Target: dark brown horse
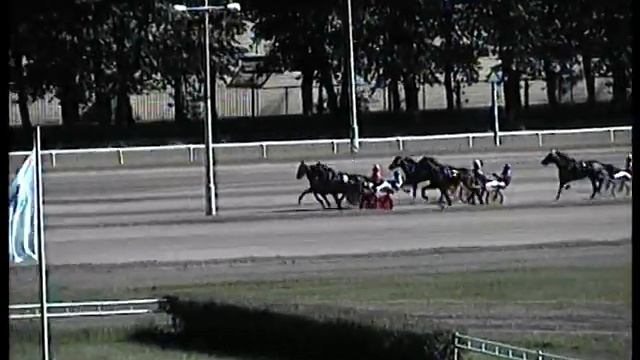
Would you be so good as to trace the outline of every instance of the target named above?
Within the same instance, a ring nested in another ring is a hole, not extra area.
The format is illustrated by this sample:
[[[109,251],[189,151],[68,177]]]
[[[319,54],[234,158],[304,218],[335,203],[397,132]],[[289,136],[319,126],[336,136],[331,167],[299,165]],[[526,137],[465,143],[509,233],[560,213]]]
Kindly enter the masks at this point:
[[[592,186],[592,193],[590,197],[592,199],[600,192],[603,184],[607,179],[608,175],[602,163],[595,160],[589,160],[579,161],[553,148],[541,162],[542,165],[546,166],[550,164],[555,164],[558,169],[558,175],[559,185],[555,200],[559,200],[562,190],[570,188],[570,182],[586,178],[590,179]]]

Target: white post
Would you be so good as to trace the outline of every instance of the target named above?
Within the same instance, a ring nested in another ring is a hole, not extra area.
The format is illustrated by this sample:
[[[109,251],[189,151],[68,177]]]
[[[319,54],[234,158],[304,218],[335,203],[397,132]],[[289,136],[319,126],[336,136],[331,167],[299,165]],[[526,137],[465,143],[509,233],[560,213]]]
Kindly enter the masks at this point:
[[[492,103],[492,107],[494,120],[494,132],[495,144],[496,146],[500,146],[499,130],[499,121],[497,91],[497,86],[495,82],[491,82]]]
[[[46,258],[44,236],[43,203],[42,170],[40,126],[36,126],[35,141],[35,162],[36,167],[35,171],[36,203],[35,214],[36,224],[35,231],[37,231],[38,247],[39,245],[38,258],[41,284],[40,291],[41,318],[42,344],[43,360],[49,360],[50,356],[50,340],[49,336],[47,287]]]
[[[217,211],[214,173],[213,164],[212,130],[212,114],[211,97],[210,58],[209,12],[205,11],[205,65],[206,113],[205,136],[206,160],[206,176],[207,184],[205,185],[206,207],[205,211],[207,216],[216,215]],[[209,1],[205,0],[205,7],[209,7]]]
[[[359,139],[357,119],[357,110],[356,93],[355,74],[354,55],[353,38],[352,15],[351,0],[347,0],[347,11],[348,33],[349,57],[349,70],[350,92],[350,106],[351,136],[351,153],[354,154],[358,153],[359,149]]]

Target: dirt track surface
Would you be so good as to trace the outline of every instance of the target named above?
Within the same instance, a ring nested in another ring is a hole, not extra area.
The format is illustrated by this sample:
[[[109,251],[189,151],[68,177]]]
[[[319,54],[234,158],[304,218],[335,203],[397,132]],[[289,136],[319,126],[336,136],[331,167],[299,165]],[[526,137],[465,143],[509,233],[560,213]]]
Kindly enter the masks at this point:
[[[391,213],[351,209],[343,211],[322,211],[311,195],[299,207],[296,202],[298,194],[308,186],[306,180],[295,180],[296,163],[224,166],[218,168],[219,216],[214,220],[203,215],[203,169],[196,167],[176,167],[108,169],[85,171],[54,171],[45,174],[45,219],[49,264],[100,263],[123,263],[141,261],[158,261],[162,262],[269,256],[313,256],[327,254],[352,254],[442,247],[508,245],[574,240],[612,240],[631,237],[631,202],[628,198],[588,200],[590,186],[586,180],[574,183],[572,189],[565,192],[559,202],[553,202],[557,184],[557,171],[554,166],[544,167],[539,163],[545,152],[472,154],[437,157],[443,162],[459,166],[469,166],[475,157],[484,158],[486,173],[497,172],[506,161],[514,166],[514,179],[506,194],[505,206],[476,207],[458,203],[441,213],[434,203],[427,204],[420,200],[414,205],[406,193],[397,194],[397,208]],[[342,160],[329,163],[337,169],[357,173],[368,173],[374,162],[387,166],[391,157],[356,161]],[[625,157],[625,148],[582,150],[580,158],[592,158],[619,164]],[[438,192],[431,192],[430,197],[435,198]]]

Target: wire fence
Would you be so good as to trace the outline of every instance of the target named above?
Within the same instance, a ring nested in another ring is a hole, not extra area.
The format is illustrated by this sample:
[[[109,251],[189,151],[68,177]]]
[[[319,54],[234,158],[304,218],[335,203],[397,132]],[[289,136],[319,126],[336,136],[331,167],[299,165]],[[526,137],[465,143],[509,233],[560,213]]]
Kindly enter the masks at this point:
[[[216,88],[216,106],[219,116],[226,117],[266,116],[296,114],[302,114],[301,86],[293,85],[268,87],[259,89],[231,88],[219,83]],[[168,90],[130,96],[135,122],[150,122],[162,120],[173,120],[175,113],[172,90]],[[63,123],[59,100],[51,95],[28,104],[32,125],[51,125]],[[489,107],[491,103],[490,83],[480,82],[470,85],[463,85],[461,92],[461,108]],[[418,92],[418,106],[419,110],[446,109],[446,95],[444,86],[440,85],[429,86],[421,85]],[[530,105],[547,104],[546,83],[540,80],[528,81],[528,93],[525,95],[525,83],[521,84],[522,99]],[[387,88],[380,88],[368,96],[367,107],[369,112],[386,111],[390,109],[389,92]],[[563,103],[584,103],[587,98],[585,81],[578,81],[565,89],[559,101]],[[608,101],[612,97],[609,78],[596,78],[596,101]],[[9,93],[9,126],[21,126],[20,115],[16,93]],[[313,90],[314,110],[318,105],[318,85]],[[404,88],[399,87],[400,101],[404,103]],[[337,85],[335,92],[339,93],[340,89]],[[370,89],[363,89],[368,95]],[[323,97],[326,103],[326,92]],[[194,105],[201,107],[202,103]]]

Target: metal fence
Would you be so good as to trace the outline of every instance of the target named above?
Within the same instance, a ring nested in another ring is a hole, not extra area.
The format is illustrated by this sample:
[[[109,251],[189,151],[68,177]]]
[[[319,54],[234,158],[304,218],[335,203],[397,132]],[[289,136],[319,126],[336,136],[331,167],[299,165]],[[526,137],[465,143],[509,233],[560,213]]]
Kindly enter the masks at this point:
[[[189,162],[195,161],[195,150],[204,148],[204,144],[184,144],[179,145],[128,147],[46,150],[41,153],[45,155],[50,155],[52,166],[55,167],[58,156],[74,154],[105,153],[112,153],[118,157],[118,163],[122,165],[125,163],[125,153],[136,152],[167,151],[173,150],[186,152]],[[325,155],[337,154],[339,145],[347,145],[351,140],[344,138],[342,139],[331,139],[253,142],[233,143],[215,143],[213,148],[240,148],[255,147],[260,149],[262,159],[269,159],[269,148],[283,146],[332,145]],[[374,138],[360,138],[361,144],[385,143],[393,143],[398,151],[403,151],[407,143],[420,141],[465,139],[469,149],[473,149],[475,140],[482,138],[492,138],[495,134],[486,132],[484,133],[469,133],[434,135]],[[583,134],[592,133],[608,133],[609,143],[614,143],[616,139],[616,133],[623,132],[631,133],[632,126],[618,126],[616,127],[569,129],[508,131],[498,133],[500,138],[518,136],[537,136],[537,146],[543,147],[543,137],[551,135]],[[9,152],[9,156],[22,156],[29,155],[29,151]]]
[[[159,306],[162,302],[162,299],[137,299],[135,300],[99,301],[73,302],[55,303],[48,303],[48,316],[52,318],[68,318],[94,316],[136,315],[147,314],[161,311]],[[9,320],[23,320],[40,318],[40,304],[20,304],[9,306]]]
[[[258,89],[230,88],[220,83],[216,87],[216,109],[220,117],[281,115],[302,113],[301,86],[289,83]],[[149,122],[173,119],[175,112],[171,89],[163,92],[151,92],[141,95],[131,95],[131,101],[134,118],[138,122]],[[51,95],[36,101],[28,105],[32,124],[48,125],[61,124],[62,120],[59,100]],[[471,85],[463,85],[461,92],[461,103],[463,108],[489,107],[491,103],[490,83],[479,82]],[[418,91],[418,108],[422,110],[446,108],[446,98],[444,86],[440,85],[429,86],[421,85]],[[530,105],[547,104],[546,83],[540,80],[528,81],[528,94],[525,94],[525,85],[521,86],[522,98],[527,99]],[[368,107],[371,112],[390,110],[388,90],[382,87],[369,96]],[[586,88],[582,80],[573,84],[568,93],[560,98],[560,102],[579,103],[586,101]],[[608,78],[596,78],[596,101],[608,101],[612,97]],[[9,93],[9,126],[21,126],[16,93]],[[314,109],[318,102],[318,87],[314,86],[313,91]],[[400,85],[399,90],[401,103],[404,103],[404,90]]]
[[[533,350],[514,346],[498,342],[482,339],[461,334],[456,332],[454,336],[454,360],[459,360],[459,351],[468,351],[503,359],[516,360],[576,360],[578,359],[543,352],[542,350]]]

